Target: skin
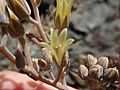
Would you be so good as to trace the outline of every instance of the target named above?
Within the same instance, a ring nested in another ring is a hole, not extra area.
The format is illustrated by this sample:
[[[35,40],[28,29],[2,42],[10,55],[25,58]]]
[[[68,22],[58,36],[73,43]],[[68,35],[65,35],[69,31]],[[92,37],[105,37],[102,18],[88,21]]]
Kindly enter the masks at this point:
[[[4,71],[0,72],[0,90],[59,90],[55,88],[40,81],[35,81],[29,77],[25,74],[23,74],[11,71]],[[71,90],[77,90],[73,88],[68,86],[68,89]]]

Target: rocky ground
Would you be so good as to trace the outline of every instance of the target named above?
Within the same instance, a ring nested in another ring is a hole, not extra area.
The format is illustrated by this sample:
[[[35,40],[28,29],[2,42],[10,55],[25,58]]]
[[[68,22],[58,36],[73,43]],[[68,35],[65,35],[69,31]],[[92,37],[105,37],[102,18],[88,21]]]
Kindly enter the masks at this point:
[[[66,78],[67,78],[67,82],[71,85],[75,87],[86,87],[86,82],[85,82],[81,80],[79,81],[75,73],[71,72],[73,71],[77,71],[79,66],[79,59],[82,57],[86,57],[87,54],[91,53],[96,56],[98,57],[103,55],[104,56],[113,56],[118,54],[117,50],[120,48],[120,1],[118,0],[73,0],[75,1],[72,12],[71,16],[71,20],[69,29],[69,37],[71,37],[75,39],[75,41],[74,43],[69,50],[70,54],[71,62],[70,71]],[[44,8],[44,3],[48,5],[49,6],[50,4],[50,9],[46,9],[44,12],[44,16],[42,16],[42,23],[45,27],[45,29],[50,27],[54,25],[53,21],[54,3],[55,0],[43,0],[43,6]],[[8,60],[7,61],[1,53],[0,55],[0,70],[6,69],[15,70],[16,68],[15,66],[11,64]],[[38,57],[40,54],[39,50],[41,50],[37,46],[30,44],[31,51],[31,55],[34,57]],[[13,52],[15,51],[15,43],[11,43],[11,42],[15,42],[10,39],[9,38],[8,45],[9,49]],[[34,27],[33,25],[24,23],[26,24],[24,25],[26,29],[34,29]],[[42,9],[42,5],[40,9],[41,11]],[[29,25],[29,28],[27,28],[28,26],[26,25]]]

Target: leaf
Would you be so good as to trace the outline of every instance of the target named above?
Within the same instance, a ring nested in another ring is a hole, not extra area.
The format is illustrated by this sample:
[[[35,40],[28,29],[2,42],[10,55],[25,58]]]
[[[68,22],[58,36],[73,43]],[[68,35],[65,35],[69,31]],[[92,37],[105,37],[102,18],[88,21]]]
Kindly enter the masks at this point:
[[[56,48],[60,47],[59,36],[58,38],[57,32],[53,29],[51,27],[50,38],[51,42],[51,46],[54,48]]]
[[[71,11],[71,9],[73,5],[74,0],[69,0],[69,2],[66,2],[66,9],[67,7],[66,12],[67,10],[66,14],[69,15]],[[66,1],[67,1],[68,0],[66,0]]]
[[[68,46],[72,44],[74,41],[74,39],[70,38],[66,40],[64,47],[67,48],[68,48]]]
[[[62,46],[67,38],[67,28],[64,29],[63,29],[61,33],[59,35],[59,40]]]
[[[57,53],[58,60],[57,60],[59,67],[61,64],[62,60],[65,53],[63,49],[64,48],[58,48],[56,53]]]

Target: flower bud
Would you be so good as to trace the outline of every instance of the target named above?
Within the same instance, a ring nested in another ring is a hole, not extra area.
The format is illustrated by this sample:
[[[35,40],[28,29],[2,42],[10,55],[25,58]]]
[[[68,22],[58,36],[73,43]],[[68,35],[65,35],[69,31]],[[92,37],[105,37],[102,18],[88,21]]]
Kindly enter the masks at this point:
[[[10,24],[8,26],[8,31],[10,35],[14,38],[19,38],[23,36],[25,32],[21,22],[20,21],[16,16],[11,10],[8,6],[7,8],[10,18]]]
[[[116,81],[119,77],[119,73],[116,67],[112,68],[109,68],[105,70],[103,77],[104,80],[109,82],[112,83]]]
[[[49,52],[46,48],[42,48],[42,54],[43,58],[46,62],[50,64],[53,63],[52,56],[50,52],[50,50]]]
[[[95,79],[99,79],[103,74],[103,67],[99,65],[94,65],[90,67],[89,72],[90,77],[94,78]]]
[[[0,0],[0,26],[3,26],[8,24],[9,22],[9,21],[6,11],[5,1],[4,0]]]
[[[108,58],[106,57],[100,57],[97,62],[97,64],[101,65],[104,69],[107,69],[109,62]]]
[[[90,54],[88,54],[87,59],[89,67],[96,64],[97,62],[97,58],[96,58]]]
[[[80,65],[79,68],[80,75],[82,79],[86,78],[88,75],[88,70],[86,66],[82,65]]]
[[[20,20],[23,20],[29,17],[31,13],[31,10],[26,0],[8,0],[8,5],[15,14]]]
[[[57,29],[61,31],[63,29],[68,27],[69,23],[69,18],[71,10],[73,3],[74,0],[57,0],[56,3],[57,1],[57,5],[55,15],[55,24],[57,28]]]
[[[46,62],[46,61],[41,58],[41,59],[38,60],[38,65],[40,68],[40,70],[47,70],[51,68],[49,66]]]

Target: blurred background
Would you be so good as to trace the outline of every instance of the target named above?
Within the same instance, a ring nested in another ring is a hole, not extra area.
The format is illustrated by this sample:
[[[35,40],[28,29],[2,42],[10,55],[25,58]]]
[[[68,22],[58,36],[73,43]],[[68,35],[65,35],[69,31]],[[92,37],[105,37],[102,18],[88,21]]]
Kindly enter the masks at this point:
[[[66,75],[67,82],[68,84],[76,88],[83,88],[84,90],[88,90],[87,87],[88,89],[87,83],[83,80],[79,78],[75,72],[77,72],[79,67],[80,62],[86,58],[87,54],[92,54],[97,57],[104,56],[108,56],[110,59],[115,57],[115,58],[119,56],[120,54],[120,0],[74,0],[74,4],[72,9],[70,25],[69,26],[69,35],[67,36],[74,38],[75,40],[74,44],[72,45],[71,46],[69,50],[71,61],[70,69],[69,69],[67,77]],[[41,5],[39,8],[40,13],[41,17],[41,21],[45,30],[47,31],[50,27],[54,27],[54,13],[56,4],[55,0],[43,0]],[[15,65],[14,65],[8,60],[0,53],[0,70],[17,70]],[[31,43],[29,44],[32,57],[38,57],[41,55],[39,47]],[[13,54],[16,48],[16,41],[10,37],[7,45],[9,49]],[[35,27],[32,25],[26,22],[23,22],[24,26],[24,27],[27,31],[28,32],[34,32]],[[119,64],[118,67],[120,68]]]

